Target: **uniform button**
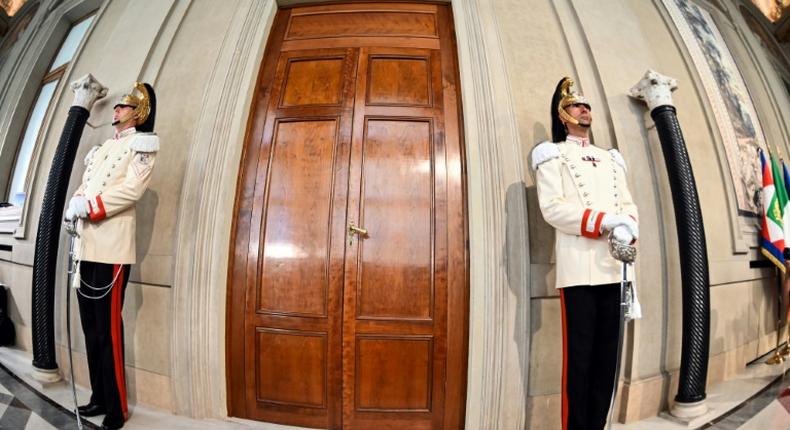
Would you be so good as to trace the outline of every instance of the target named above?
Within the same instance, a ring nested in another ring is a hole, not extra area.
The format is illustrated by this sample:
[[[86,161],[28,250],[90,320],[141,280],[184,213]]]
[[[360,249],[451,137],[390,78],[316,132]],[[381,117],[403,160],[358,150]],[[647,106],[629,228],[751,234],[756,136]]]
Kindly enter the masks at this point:
[[[105,161],[108,157],[108,155],[105,155],[104,159]]]
[[[112,163],[111,168],[115,168],[116,166],[117,165],[113,164]]]
[[[579,187],[584,187],[584,183],[579,183]]]
[[[584,195],[582,196],[586,197],[590,194],[586,192],[582,194]]]
[[[581,176],[581,175],[577,173],[573,175],[576,177],[577,178]]]
[[[108,172],[106,175],[106,177],[110,177],[110,173]]]
[[[589,206],[593,203],[590,201],[586,201],[586,205]]]
[[[106,186],[106,182],[104,180],[102,183],[102,186]]]

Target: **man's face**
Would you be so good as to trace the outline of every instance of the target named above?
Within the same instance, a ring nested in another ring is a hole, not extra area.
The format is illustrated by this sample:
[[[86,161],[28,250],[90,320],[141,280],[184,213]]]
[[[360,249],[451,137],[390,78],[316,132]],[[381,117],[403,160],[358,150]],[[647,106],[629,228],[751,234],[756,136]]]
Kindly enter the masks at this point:
[[[121,105],[117,105],[114,109],[112,124],[117,126],[122,119],[131,117],[131,113],[134,109],[133,107]]]
[[[576,103],[578,104],[572,104],[565,108],[566,112],[571,116],[577,120],[578,120],[580,125],[588,127],[591,125],[592,119],[591,113],[588,105]]]

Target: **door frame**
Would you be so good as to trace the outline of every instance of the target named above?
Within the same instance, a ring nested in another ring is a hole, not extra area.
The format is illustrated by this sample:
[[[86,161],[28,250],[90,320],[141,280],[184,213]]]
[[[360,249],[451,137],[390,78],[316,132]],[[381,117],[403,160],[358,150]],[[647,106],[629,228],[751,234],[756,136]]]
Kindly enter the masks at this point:
[[[462,117],[458,67],[453,24],[449,4],[438,9],[442,82],[446,85],[439,88],[443,93],[445,143],[445,154],[447,174],[447,238],[448,244],[464,244],[461,249],[453,245],[448,250],[446,321],[447,333],[443,421],[446,429],[463,427],[465,412],[469,308],[468,233],[464,145],[462,129]],[[267,44],[249,113],[233,212],[233,221],[228,276],[228,299],[226,311],[226,356],[229,362],[240,363],[245,361],[247,347],[244,317],[239,318],[239,309],[245,309],[251,274],[247,260],[252,245],[245,238],[253,228],[250,224],[253,198],[261,178],[247,176],[258,166],[258,145],[265,139],[263,135],[282,45],[289,21],[285,16],[275,19]],[[227,397],[228,415],[246,418],[252,415],[247,409],[249,371],[243,366],[228,365],[227,370]]]
[[[519,141],[508,74],[496,25],[494,7],[489,0],[452,0],[463,113],[462,137],[465,143],[468,231],[469,312],[467,379],[465,424],[468,429],[496,428],[500,426],[523,428],[526,418],[529,359],[529,260],[525,193],[506,194],[510,186],[524,185],[524,151]],[[195,127],[179,207],[172,303],[172,343],[170,387],[174,412],[198,418],[223,418],[228,416],[226,366],[226,309],[230,299],[227,295],[232,216],[217,212],[218,207],[231,208],[235,203],[238,172],[262,58],[278,6],[335,1],[266,0],[238,2],[204,93],[199,122]],[[206,180],[205,171],[221,172],[219,179]],[[520,274],[515,280],[506,276],[511,270]]]

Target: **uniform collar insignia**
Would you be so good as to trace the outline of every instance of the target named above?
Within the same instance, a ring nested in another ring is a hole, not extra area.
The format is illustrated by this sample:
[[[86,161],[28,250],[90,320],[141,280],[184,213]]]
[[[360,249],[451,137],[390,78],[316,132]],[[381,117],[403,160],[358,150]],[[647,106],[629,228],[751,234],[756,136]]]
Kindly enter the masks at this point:
[[[584,156],[581,158],[583,162],[584,161],[591,162],[593,166],[593,167],[597,167],[597,163],[601,162],[601,160],[595,157],[591,156],[587,155],[589,156]]]
[[[566,139],[568,143],[569,142],[575,143],[583,147],[589,146],[591,141],[587,138],[580,137],[578,136],[568,135]]]
[[[125,129],[120,132],[115,133],[114,138],[116,140],[130,135],[135,133],[136,131],[135,127],[132,127]]]

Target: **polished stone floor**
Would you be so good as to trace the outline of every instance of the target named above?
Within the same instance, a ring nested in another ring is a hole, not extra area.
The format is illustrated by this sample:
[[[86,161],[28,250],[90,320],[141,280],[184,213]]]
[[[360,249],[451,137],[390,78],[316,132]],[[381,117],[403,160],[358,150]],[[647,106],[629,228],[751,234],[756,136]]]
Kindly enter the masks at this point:
[[[677,421],[665,413],[659,416],[626,425],[618,424],[612,427],[618,430],[679,430],[683,429],[742,430],[790,430],[790,367],[788,362],[777,365],[768,365],[763,362],[757,362],[747,367],[738,377],[708,387],[706,403],[709,409],[708,413],[687,423]]]
[[[5,367],[0,364],[0,429],[39,429],[43,430],[58,429],[77,429],[75,416],[58,404],[42,395],[13,374]],[[91,423],[87,423],[83,428],[91,429],[98,428]]]
[[[790,430],[790,363],[786,363],[772,367],[762,363],[751,364],[738,378],[709,387],[707,402],[710,412],[688,423],[680,423],[666,416],[654,417],[628,425],[614,424],[613,430],[678,430],[682,429],[749,430]],[[43,387],[35,382],[29,375],[31,357],[20,351],[0,347],[0,430],[68,430],[77,429],[70,386],[63,382]],[[237,419],[219,420],[196,420],[137,405],[130,405],[131,417],[124,428],[132,430],[151,429],[183,430],[190,429],[223,430],[293,430],[297,428]],[[83,429],[98,429],[100,422],[101,417],[83,421]],[[78,399],[82,404],[88,399],[88,392],[78,388]]]

